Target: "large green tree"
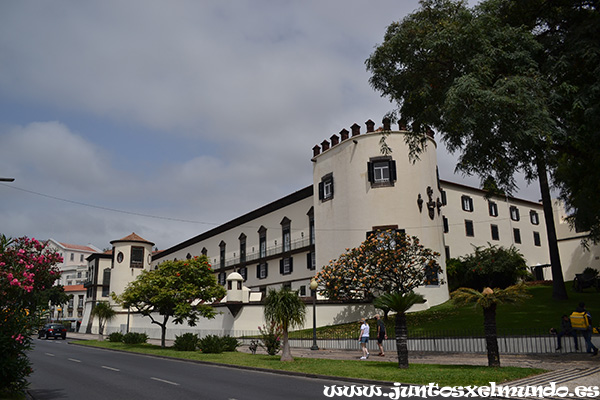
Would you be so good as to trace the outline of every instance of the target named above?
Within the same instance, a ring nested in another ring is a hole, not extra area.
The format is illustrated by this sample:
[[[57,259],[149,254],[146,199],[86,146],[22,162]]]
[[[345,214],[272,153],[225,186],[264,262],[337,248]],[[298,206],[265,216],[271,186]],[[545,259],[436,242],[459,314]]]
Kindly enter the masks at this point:
[[[526,26],[545,50],[538,56],[538,61],[551,89],[548,97],[549,107],[556,122],[558,131],[562,136],[554,142],[557,154],[555,161],[554,181],[559,187],[561,196],[570,207],[570,222],[580,231],[590,231],[589,239],[597,243],[600,239],[600,198],[597,194],[600,187],[600,160],[597,156],[600,152],[600,68],[600,3],[596,0],[529,0],[505,2],[501,10],[505,22],[514,26]]]
[[[581,171],[569,164],[569,160],[586,161],[570,150],[575,146],[564,147],[569,141],[586,146],[576,129],[578,118],[572,117],[566,126],[559,106],[560,92],[578,91],[577,86],[566,82],[556,68],[550,68],[552,53],[564,63],[565,72],[572,67],[570,58],[561,58],[564,47],[560,34],[551,34],[553,39],[543,40],[541,33],[549,29],[542,19],[536,19],[531,7],[528,14],[521,15],[529,25],[516,19],[518,2],[511,0],[485,0],[470,9],[465,1],[439,0],[422,0],[420,9],[388,27],[383,42],[365,62],[372,75],[369,83],[398,106],[391,114],[408,125],[412,134],[407,136],[413,156],[418,156],[426,144],[424,132],[432,128],[440,132],[450,152],[460,152],[457,170],[467,174],[477,174],[484,180],[490,177],[509,194],[516,189],[515,172],[523,172],[529,181],[538,178],[545,215],[553,277],[553,298],[562,299],[567,297],[558,250],[550,194],[548,175],[557,171],[559,159],[564,167],[564,175],[573,178],[570,184],[562,185],[571,194],[579,182],[573,174]],[[571,108],[584,114],[588,112],[597,115],[597,102],[578,102],[576,96],[571,96]],[[597,13],[597,2],[575,2]],[[596,133],[597,124],[587,132]],[[600,208],[596,207],[591,212],[598,214]]]
[[[293,361],[288,338],[289,334],[289,329],[295,327],[300,327],[305,323],[306,309],[305,304],[299,297],[297,292],[293,291],[288,288],[283,288],[279,290],[270,289],[265,298],[264,309],[264,314],[265,318],[268,323],[280,326],[282,330],[282,341],[283,347],[282,352],[281,361]]]
[[[166,261],[158,265],[156,270],[144,270],[135,281],[131,282],[120,295],[114,297],[117,302],[125,308],[131,308],[145,316],[149,317],[152,323],[161,326],[161,346],[165,347],[167,323],[171,317],[176,324],[187,322],[189,326],[195,326],[200,318],[214,318],[216,310],[210,305],[211,301],[216,301],[225,296],[225,290],[222,286],[218,285],[206,255],[187,260],[173,261]]]

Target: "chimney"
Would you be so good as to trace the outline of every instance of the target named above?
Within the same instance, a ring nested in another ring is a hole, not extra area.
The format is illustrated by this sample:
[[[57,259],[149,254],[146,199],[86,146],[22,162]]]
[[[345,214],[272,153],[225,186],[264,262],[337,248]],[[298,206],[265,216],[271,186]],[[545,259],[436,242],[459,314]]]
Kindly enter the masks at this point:
[[[356,123],[351,126],[352,136],[353,137],[359,135],[360,135],[360,126]]]
[[[331,145],[332,147],[338,144],[339,142],[339,137],[335,134],[330,137],[331,141]]]
[[[365,122],[367,129],[367,133],[374,132],[374,127],[375,123],[371,120],[369,118],[369,120]]]
[[[324,140],[321,144],[321,145],[323,152],[329,149],[329,142],[326,140]]]
[[[340,132],[341,137],[341,141],[347,140],[349,136],[349,134],[348,130],[344,129],[343,128]]]
[[[391,129],[391,120],[388,118],[384,118],[382,122],[383,122],[383,130],[386,131],[390,131]]]
[[[319,155],[320,153],[320,147],[319,145],[315,145],[312,150],[313,150],[313,157],[315,157]]]
[[[398,123],[399,129],[401,131],[406,131],[407,129],[407,125],[405,120],[404,119],[400,119]]]

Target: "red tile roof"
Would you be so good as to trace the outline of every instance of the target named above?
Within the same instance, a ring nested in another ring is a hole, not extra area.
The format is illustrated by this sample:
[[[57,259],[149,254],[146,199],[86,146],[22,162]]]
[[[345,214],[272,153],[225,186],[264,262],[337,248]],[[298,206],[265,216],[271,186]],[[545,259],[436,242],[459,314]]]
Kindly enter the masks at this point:
[[[61,245],[67,249],[82,251],[87,251],[95,253],[97,251],[96,250],[88,246],[72,244],[70,244],[59,242]]]
[[[85,290],[84,285],[71,285],[67,286],[64,286],[64,291],[66,292],[79,291],[83,291]]]
[[[134,233],[131,234],[119,240],[120,241],[135,241],[148,242],[147,240]]]

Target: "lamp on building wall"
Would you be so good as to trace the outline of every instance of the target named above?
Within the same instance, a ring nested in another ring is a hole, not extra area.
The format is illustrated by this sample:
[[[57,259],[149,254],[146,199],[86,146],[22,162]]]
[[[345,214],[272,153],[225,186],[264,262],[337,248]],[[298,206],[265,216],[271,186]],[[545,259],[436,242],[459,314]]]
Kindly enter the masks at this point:
[[[311,294],[313,298],[313,344],[311,348],[311,350],[319,350],[316,339],[316,297],[317,293],[316,290],[318,286],[318,281],[314,278],[313,277],[310,284]]]

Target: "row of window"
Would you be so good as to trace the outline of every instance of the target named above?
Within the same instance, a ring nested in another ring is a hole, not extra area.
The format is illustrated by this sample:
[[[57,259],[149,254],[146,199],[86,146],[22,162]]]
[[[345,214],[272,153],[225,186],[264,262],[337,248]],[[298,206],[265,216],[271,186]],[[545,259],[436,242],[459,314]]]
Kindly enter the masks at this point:
[[[74,261],[75,259],[75,253],[70,253],[70,261]],[[78,261],[83,262],[84,260],[84,255],[82,254],[80,254],[80,260]],[[64,260],[63,254],[61,251],[59,254]]]
[[[281,252],[288,252],[292,250],[291,229],[291,220],[285,216],[281,222],[282,232]],[[259,258],[267,258],[267,228],[261,226],[258,231],[259,237],[259,249],[258,253]],[[243,232],[239,237],[239,263],[242,264],[247,261],[247,237]],[[315,242],[315,230],[313,210],[312,208],[308,211],[309,221],[309,242],[312,246]],[[219,268],[225,268],[226,256],[226,243],[222,240],[219,245]],[[208,250],[204,247],[201,252],[202,255],[208,255]],[[186,257],[189,259],[193,256],[189,253]]]
[[[293,257],[286,257],[279,260],[279,271],[280,275],[287,275],[292,274],[294,265],[293,262]],[[267,279],[269,272],[269,263],[265,262],[256,265],[256,279]],[[316,270],[316,261],[315,252],[306,253],[306,266],[308,270]],[[248,267],[240,267],[237,271],[242,277],[244,282],[248,279]],[[218,283],[225,286],[227,273],[223,271],[218,274]]]
[[[396,163],[391,157],[387,156],[370,158],[369,162],[367,162],[367,174],[368,180],[373,188],[377,187],[392,186],[397,179]],[[334,181],[333,174],[330,173],[323,176],[318,186],[318,190],[319,200],[326,201],[333,199],[334,195]]]
[[[469,196],[463,195],[461,198],[461,203],[463,211],[470,212],[474,212],[473,199]],[[519,208],[513,205],[509,207],[509,212],[511,220],[516,221],[520,221],[520,215]],[[490,216],[494,217],[498,217],[498,207],[497,203],[492,201],[488,201],[488,211]],[[534,225],[539,225],[539,214],[534,210],[530,210],[530,222]]]
[[[475,237],[474,226],[473,221],[469,220],[465,220],[465,233],[467,237]],[[491,232],[491,236],[492,240],[500,241],[499,229],[498,225],[492,224],[490,226]],[[514,243],[518,244],[522,244],[520,229],[518,228],[513,228],[513,239]],[[541,237],[539,232],[534,231],[533,233],[534,245],[539,247],[541,244]],[[444,232],[447,233],[448,231],[448,221],[444,216]]]

